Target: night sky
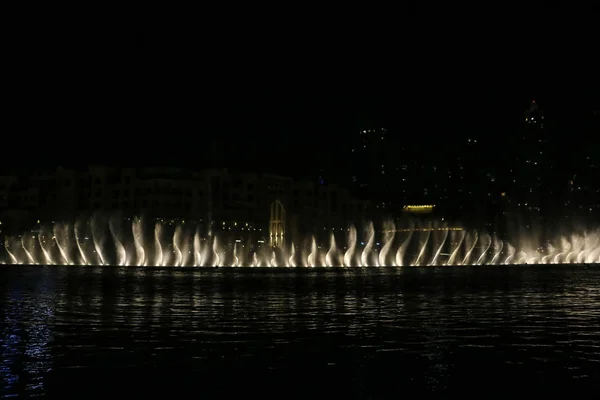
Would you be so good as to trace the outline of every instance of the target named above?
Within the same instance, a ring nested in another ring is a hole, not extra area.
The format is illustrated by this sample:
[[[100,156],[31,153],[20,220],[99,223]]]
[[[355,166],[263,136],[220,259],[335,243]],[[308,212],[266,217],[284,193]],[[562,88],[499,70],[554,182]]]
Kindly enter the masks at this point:
[[[215,149],[226,149],[221,165],[255,171],[301,174],[307,163],[344,162],[349,136],[362,127],[385,126],[403,141],[425,142],[432,153],[452,150],[452,145],[469,135],[489,136],[508,142],[522,124],[524,111],[531,100],[536,100],[554,120],[558,131],[582,131],[600,92],[598,66],[594,60],[592,21],[587,10],[568,10],[570,17],[561,8],[524,9],[500,12],[481,11],[481,19],[469,18],[477,9],[453,19],[440,9],[407,10],[394,22],[349,23],[342,27],[317,28],[309,24],[290,27],[255,24],[180,23],[141,17],[122,28],[101,30],[81,35],[71,31],[36,36],[27,57],[14,63],[20,79],[9,113],[17,123],[7,142],[14,147],[27,147],[32,162],[52,165],[91,162],[138,165],[147,164],[202,166],[214,163]]]

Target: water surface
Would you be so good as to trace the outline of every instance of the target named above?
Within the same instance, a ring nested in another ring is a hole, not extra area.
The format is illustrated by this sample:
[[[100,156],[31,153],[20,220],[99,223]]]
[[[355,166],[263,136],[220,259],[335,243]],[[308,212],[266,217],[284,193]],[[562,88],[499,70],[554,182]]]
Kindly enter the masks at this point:
[[[531,394],[582,393],[600,388],[600,267],[554,266],[331,269],[170,269],[94,267],[0,267],[0,393],[5,397],[43,395],[55,398],[95,398],[101,395],[178,398],[226,398],[243,396],[261,398],[394,398],[412,396],[431,398],[484,397]]]

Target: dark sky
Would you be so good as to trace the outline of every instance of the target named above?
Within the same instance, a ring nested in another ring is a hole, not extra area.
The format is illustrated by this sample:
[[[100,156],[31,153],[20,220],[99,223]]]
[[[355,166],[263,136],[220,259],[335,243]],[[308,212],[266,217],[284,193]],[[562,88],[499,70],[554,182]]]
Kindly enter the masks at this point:
[[[216,140],[230,154],[228,166],[250,165],[248,169],[273,169],[279,163],[285,171],[326,154],[339,156],[351,133],[364,126],[384,125],[407,140],[434,136],[457,137],[472,134],[507,135],[518,124],[529,101],[535,98],[564,125],[576,120],[598,102],[599,85],[593,37],[594,14],[585,9],[533,8],[521,7],[511,10],[407,9],[392,20],[352,20],[342,25],[325,20],[315,25],[304,22],[270,24],[228,19],[228,23],[210,22],[210,18],[170,20],[144,14],[120,27],[107,27],[82,33],[69,31],[33,36],[25,58],[15,61],[15,73],[22,77],[9,111],[16,123],[9,141],[13,147],[34,147],[30,156],[40,163],[99,162],[139,164],[196,165],[207,159]]]

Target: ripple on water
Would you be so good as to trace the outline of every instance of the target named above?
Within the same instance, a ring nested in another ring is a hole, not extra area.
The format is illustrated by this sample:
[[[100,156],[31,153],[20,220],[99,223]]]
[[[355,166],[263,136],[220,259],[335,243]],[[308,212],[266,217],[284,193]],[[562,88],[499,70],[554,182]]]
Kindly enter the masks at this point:
[[[476,381],[501,393],[509,380],[515,386],[536,385],[542,375],[546,386],[556,388],[576,382],[579,388],[600,381],[600,270],[573,273],[546,268],[536,273],[535,266],[525,271],[511,270],[509,274],[492,273],[488,279],[482,270],[439,269],[433,274],[427,269],[406,269],[400,274],[378,271],[347,274],[344,270],[319,274],[304,272],[249,275],[188,271],[120,271],[48,269],[42,274],[30,269],[26,274],[17,269],[0,270],[1,372],[4,378],[3,395],[54,394],[60,398],[62,381],[71,380],[93,387],[93,375],[114,371],[113,379],[125,385],[134,384],[118,376],[134,376],[136,371],[123,372],[128,368],[143,371],[149,392],[162,385],[183,390],[200,386],[207,397],[222,398],[243,395],[264,395],[254,383],[266,380],[281,393],[296,393],[301,398],[311,397],[311,387],[335,388],[337,397],[355,398],[358,392],[372,397],[402,391],[420,393],[434,392],[452,396]],[[300,383],[309,374],[312,385]],[[499,369],[499,375],[485,373]]]

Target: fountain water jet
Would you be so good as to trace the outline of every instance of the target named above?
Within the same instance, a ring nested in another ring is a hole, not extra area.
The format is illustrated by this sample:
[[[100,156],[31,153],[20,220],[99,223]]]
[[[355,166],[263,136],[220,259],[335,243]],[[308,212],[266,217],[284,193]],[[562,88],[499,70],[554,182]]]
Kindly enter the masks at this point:
[[[446,242],[449,233],[446,229],[445,231],[442,231],[443,237],[437,251],[436,252],[430,264],[428,265],[432,266],[437,265],[437,260]]]
[[[427,230],[426,233],[425,239],[421,242],[421,249],[413,265],[414,266],[419,266],[422,258],[425,253],[427,244],[431,235],[431,230]]]
[[[21,244],[22,248],[27,256],[28,260],[29,260],[30,264],[37,264],[34,259],[34,258],[28,250],[24,243],[24,237],[21,237]]]
[[[330,246],[328,251],[326,255],[325,262],[327,267],[331,267],[337,265],[338,265],[337,260],[334,260],[334,256],[335,257],[337,253],[337,249],[335,240],[335,236],[332,231],[330,238]]]
[[[175,256],[175,266],[182,266],[183,260],[183,256],[179,243],[181,239],[181,231],[182,229],[180,225],[178,225],[175,230],[173,237],[173,245]]]
[[[196,229],[193,240],[194,265],[195,267],[202,265],[202,250],[200,233],[198,229]]]
[[[69,234],[69,227],[67,224],[63,225],[58,225],[58,224],[54,226],[53,232],[54,234],[53,238],[57,246],[61,256],[64,262],[64,265],[70,265],[72,264],[68,254],[67,248],[63,247],[60,242],[63,241],[68,244],[65,245],[68,246]]]
[[[597,263],[600,256],[600,230],[575,231],[550,241],[548,237],[522,236],[515,242],[500,239],[485,232],[474,231],[467,234],[465,230],[440,224],[416,225],[399,225],[389,220],[376,228],[371,220],[360,226],[361,236],[353,224],[339,236],[335,230],[325,233],[328,243],[319,243],[316,235],[300,236],[298,242],[283,243],[276,248],[268,247],[250,233],[243,239],[235,239],[228,233],[214,233],[210,228],[206,235],[200,225],[164,223],[160,220],[147,225],[147,231],[139,218],[101,218],[96,215],[89,220],[78,219],[72,224],[61,221],[49,226],[40,225],[38,230],[6,238],[0,253],[0,263],[18,264],[72,265],[172,266],[307,266],[311,267],[364,266],[434,266],[443,265]]]
[[[370,266],[369,257],[371,254],[375,239],[375,235],[373,223],[369,222],[367,226],[366,231],[368,239],[367,243],[361,255],[361,266],[365,267]]]
[[[469,248],[468,249],[466,254],[461,264],[462,265],[463,265],[467,264],[470,259],[471,255],[475,248],[478,242],[479,236],[479,235],[476,231],[473,235],[473,239]]]
[[[315,261],[317,253],[317,246],[315,237],[313,236],[312,238],[311,251],[309,255],[308,254],[307,262],[308,266],[313,267],[313,269],[316,265],[315,266]]]
[[[295,247],[293,243],[291,245],[291,253],[290,257],[288,261],[288,267],[296,267],[295,260]]]
[[[344,266],[348,267],[353,266],[354,259],[356,250],[357,240],[357,231],[355,226],[351,225],[348,232],[348,248],[344,256]]]
[[[141,219],[139,218],[135,218],[132,227],[132,231],[134,242],[136,252],[137,266],[146,266],[146,253],[144,248],[143,239],[143,233]]]
[[[398,249],[396,253],[396,266],[404,266],[403,262],[406,249],[413,235],[413,230],[412,230],[410,231],[409,231],[408,235]]]
[[[388,265],[386,260],[392,246],[394,240],[396,228],[392,220],[388,222],[384,223],[384,244],[379,255],[378,266],[384,266]]]
[[[486,246],[482,252],[481,256],[478,259],[476,263],[476,265],[481,265],[483,258],[484,260],[485,255],[491,246],[492,242],[492,239],[490,235],[486,235]]]
[[[504,242],[499,240],[495,239],[495,243],[496,242],[494,247],[498,249],[498,250],[492,259],[490,263],[490,264],[495,265],[496,265],[504,246]]]
[[[115,244],[116,248],[117,258],[118,256],[117,263],[120,266],[124,266],[128,264],[127,256],[127,252],[122,242],[120,235],[120,230],[117,226],[116,218],[111,218],[109,221],[109,229]]]
[[[77,221],[74,226],[75,239],[80,256],[82,265],[88,265],[87,256],[86,258],[85,252],[82,247],[80,236],[82,229],[81,224],[82,226],[82,221]]]

